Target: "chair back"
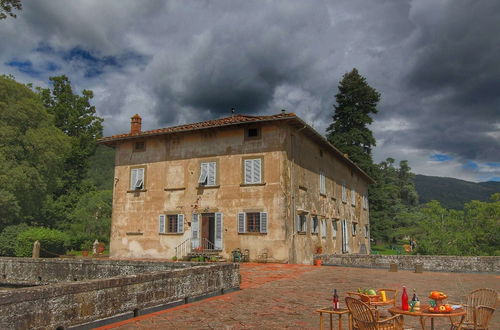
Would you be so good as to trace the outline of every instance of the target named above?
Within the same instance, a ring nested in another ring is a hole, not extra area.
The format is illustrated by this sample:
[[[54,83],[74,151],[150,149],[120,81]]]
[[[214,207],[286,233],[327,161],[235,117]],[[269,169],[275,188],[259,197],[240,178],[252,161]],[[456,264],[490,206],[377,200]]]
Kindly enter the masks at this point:
[[[475,307],[481,306],[485,306],[493,309],[497,307],[498,301],[498,294],[495,290],[486,288],[481,288],[473,291],[467,296],[466,309],[467,313],[466,318],[467,323],[474,321],[474,310],[476,310],[476,326],[480,328],[487,328],[487,325],[493,313],[489,310],[480,308],[478,309]]]
[[[347,307],[351,314],[355,323],[360,330],[372,330],[377,329],[376,318],[372,310],[369,305],[357,299],[350,297],[346,297],[345,299]]]

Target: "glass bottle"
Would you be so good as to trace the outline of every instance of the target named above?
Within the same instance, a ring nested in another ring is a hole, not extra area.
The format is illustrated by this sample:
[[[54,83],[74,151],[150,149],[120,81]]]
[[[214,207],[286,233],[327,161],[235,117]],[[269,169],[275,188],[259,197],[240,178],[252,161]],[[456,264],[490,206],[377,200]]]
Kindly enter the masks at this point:
[[[413,293],[412,301],[414,302],[414,311],[419,311],[420,309],[420,302],[418,296],[416,295],[416,291],[414,288]]]
[[[403,290],[401,298],[402,304],[401,303],[403,312],[404,311],[409,311],[408,296],[405,285],[404,287],[403,285]]]
[[[337,294],[337,290],[335,288],[334,290],[333,299],[332,303],[333,301],[333,308],[334,310],[338,310],[339,308],[339,298]]]

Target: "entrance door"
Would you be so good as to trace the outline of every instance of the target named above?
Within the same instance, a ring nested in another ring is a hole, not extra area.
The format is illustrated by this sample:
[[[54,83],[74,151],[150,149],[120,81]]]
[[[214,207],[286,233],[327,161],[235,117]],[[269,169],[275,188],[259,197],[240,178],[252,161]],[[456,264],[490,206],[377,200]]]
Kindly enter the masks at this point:
[[[215,214],[213,213],[204,213],[206,214],[202,214],[201,227],[201,236],[203,244],[203,248],[208,249],[214,249],[215,233]]]

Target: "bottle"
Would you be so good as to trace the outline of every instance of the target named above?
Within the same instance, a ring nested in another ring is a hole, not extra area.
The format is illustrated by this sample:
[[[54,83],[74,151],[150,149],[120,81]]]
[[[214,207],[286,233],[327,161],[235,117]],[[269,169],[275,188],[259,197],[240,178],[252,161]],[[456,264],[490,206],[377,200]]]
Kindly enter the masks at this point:
[[[334,310],[338,310],[339,308],[339,298],[337,294],[337,290],[335,288],[334,290],[333,299],[332,303],[333,301],[333,308]]]
[[[407,287],[403,286],[403,290],[401,298],[402,304],[402,309],[403,311],[407,311],[409,310],[408,297],[407,293],[406,288]]]
[[[416,294],[415,288],[413,291],[413,295],[412,300],[414,302],[413,305],[414,305],[413,310],[415,311],[419,311],[420,309],[420,302],[417,295]]]

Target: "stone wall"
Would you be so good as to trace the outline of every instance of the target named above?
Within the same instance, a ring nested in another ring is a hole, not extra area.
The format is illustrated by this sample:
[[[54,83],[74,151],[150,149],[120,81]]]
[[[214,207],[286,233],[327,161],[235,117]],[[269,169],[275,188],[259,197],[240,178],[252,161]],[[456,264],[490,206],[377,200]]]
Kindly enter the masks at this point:
[[[68,267],[71,271],[66,270],[54,276],[67,277],[69,273],[77,274],[71,276],[97,277],[93,279],[74,282],[64,282],[48,285],[12,290],[0,293],[0,329],[30,329],[65,328],[94,322],[119,315],[131,317],[141,314],[141,311],[154,308],[161,309],[169,305],[187,302],[203,296],[208,296],[231,291],[239,288],[239,265],[226,263],[200,264],[189,267],[187,263],[132,262],[118,261],[113,266],[113,261],[99,262],[91,260],[87,262],[59,260],[37,260],[21,259],[16,266],[14,258],[0,258],[0,269],[17,269],[22,264],[29,269],[39,268],[41,272],[34,272],[49,277],[54,266],[61,268]],[[128,273],[135,267],[136,274],[106,278],[99,278],[98,273],[92,271],[99,268],[116,271],[121,267]],[[140,273],[139,269],[142,264],[146,272]],[[33,271],[25,271],[26,277]],[[81,266],[79,273],[77,265]]]
[[[434,256],[402,255],[317,255],[316,258],[322,259],[324,265],[330,265],[356,267],[381,268],[389,268],[392,263],[396,263],[399,269],[410,270],[414,270],[416,264],[422,264],[424,271],[464,272],[491,272],[496,273],[500,272],[500,257],[496,256]]]

